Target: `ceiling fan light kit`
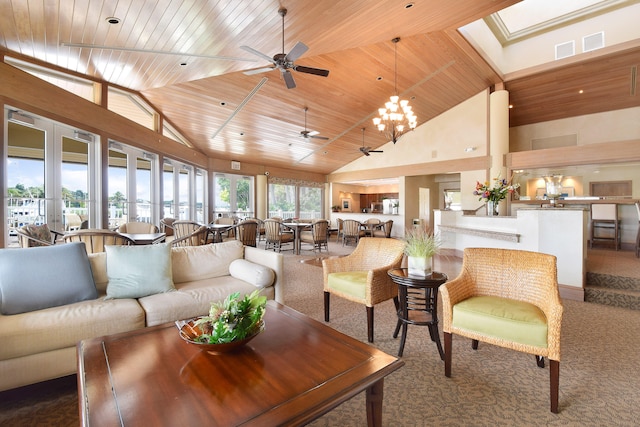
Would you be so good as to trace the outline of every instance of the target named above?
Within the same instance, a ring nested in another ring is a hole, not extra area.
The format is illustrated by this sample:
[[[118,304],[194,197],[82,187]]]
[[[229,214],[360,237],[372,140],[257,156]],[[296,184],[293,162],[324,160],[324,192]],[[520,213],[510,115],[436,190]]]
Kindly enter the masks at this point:
[[[251,75],[271,71],[277,68],[280,72],[288,90],[297,87],[293,76],[289,70],[293,69],[294,71],[318,76],[327,77],[329,73],[329,70],[315,68],[296,65],[295,61],[305,53],[309,48],[299,40],[287,55],[284,52],[284,18],[287,13],[287,8],[282,8],[277,11],[282,18],[282,53],[275,54],[272,58],[248,46],[241,46],[242,49],[252,54],[271,62],[273,66],[266,67],[245,71],[244,75]]]
[[[394,45],[394,56],[395,60],[394,79],[394,95],[390,96],[390,101],[385,103],[385,107],[378,109],[379,117],[374,118],[373,122],[379,131],[395,144],[400,137],[405,133],[414,129],[417,125],[417,117],[413,112],[408,100],[401,100],[397,94],[397,44],[401,39],[398,37],[391,40]]]

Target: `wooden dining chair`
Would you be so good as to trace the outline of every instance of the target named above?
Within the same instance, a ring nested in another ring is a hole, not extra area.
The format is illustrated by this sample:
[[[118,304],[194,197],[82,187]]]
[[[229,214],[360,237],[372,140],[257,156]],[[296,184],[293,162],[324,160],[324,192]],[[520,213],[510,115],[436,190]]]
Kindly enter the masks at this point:
[[[361,237],[365,237],[365,232],[362,228],[362,224],[358,221],[349,219],[343,221],[342,228],[342,240],[343,246],[348,245],[352,240],[357,247],[359,241]]]

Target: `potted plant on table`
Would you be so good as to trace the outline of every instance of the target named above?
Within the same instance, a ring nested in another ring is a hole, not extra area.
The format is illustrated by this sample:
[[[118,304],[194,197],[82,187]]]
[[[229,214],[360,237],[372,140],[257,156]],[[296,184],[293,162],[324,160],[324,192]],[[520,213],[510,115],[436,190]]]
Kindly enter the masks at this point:
[[[404,252],[407,257],[408,274],[416,276],[425,277],[431,274],[432,270],[432,257],[438,253],[441,246],[441,242],[438,236],[428,233],[422,226],[417,228],[407,229],[403,240],[406,242]]]
[[[334,212],[340,212],[340,207],[339,205],[335,205],[331,207],[333,213]]]

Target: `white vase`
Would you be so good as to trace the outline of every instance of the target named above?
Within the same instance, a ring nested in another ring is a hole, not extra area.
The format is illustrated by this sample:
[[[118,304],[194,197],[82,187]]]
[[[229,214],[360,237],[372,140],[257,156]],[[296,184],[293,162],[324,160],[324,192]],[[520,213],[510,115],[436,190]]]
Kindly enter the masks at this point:
[[[429,276],[432,271],[432,257],[424,257],[408,256],[407,261],[408,271],[409,275],[423,277]]]

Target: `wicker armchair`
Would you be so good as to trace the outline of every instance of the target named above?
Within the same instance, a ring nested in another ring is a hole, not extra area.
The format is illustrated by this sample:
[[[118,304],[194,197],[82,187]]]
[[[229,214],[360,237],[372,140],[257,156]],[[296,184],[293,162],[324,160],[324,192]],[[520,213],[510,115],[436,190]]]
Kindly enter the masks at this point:
[[[346,257],[324,259],[322,263],[323,267],[324,293],[324,304],[325,322],[329,321],[330,298],[331,294],[365,305],[367,314],[368,341],[373,343],[374,335],[374,305],[393,298],[397,308],[398,307],[397,286],[391,279],[387,273],[390,269],[401,267],[405,242],[397,239],[367,238],[362,238],[352,253]]]
[[[544,367],[544,357],[549,358],[550,372],[550,392],[551,412],[558,413],[559,364],[560,358],[560,336],[563,307],[558,294],[556,257],[548,254],[516,250],[480,248],[465,248],[462,268],[459,276],[439,288],[442,300],[445,362],[445,376],[451,377],[452,333],[472,339],[472,348],[476,350],[479,341],[518,351],[535,355],[539,367]]]
[[[316,220],[310,225],[310,229],[305,228],[300,233],[300,242],[311,244],[314,252],[317,251],[321,253],[323,246],[328,253],[328,241],[329,231],[328,233],[329,223],[327,220]]]
[[[63,233],[51,230],[49,228],[47,224],[38,225],[32,224],[27,224],[15,230],[17,234],[20,247],[24,248],[42,246],[49,246],[55,244],[59,237],[63,236]]]
[[[77,242],[83,242],[86,248],[87,254],[105,252],[105,245],[134,245],[133,241],[127,237],[122,235],[115,231],[100,229],[82,229],[64,235],[64,240],[66,243]]]
[[[186,246],[197,246],[204,245],[209,243],[209,229],[206,225],[201,225],[195,230],[189,234],[176,238],[170,241],[170,245],[173,247]]]

